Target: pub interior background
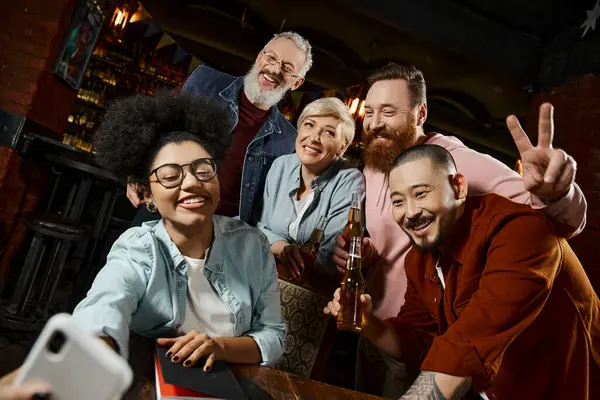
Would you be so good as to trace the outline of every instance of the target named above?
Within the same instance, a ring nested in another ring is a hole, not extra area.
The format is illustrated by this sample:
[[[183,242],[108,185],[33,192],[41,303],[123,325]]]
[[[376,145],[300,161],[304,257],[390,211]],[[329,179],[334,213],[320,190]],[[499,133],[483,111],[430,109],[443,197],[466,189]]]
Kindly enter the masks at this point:
[[[59,311],[70,311],[86,292],[114,240],[127,228],[136,211],[125,197],[125,185],[95,164],[90,141],[107,105],[113,99],[135,93],[153,95],[158,90],[176,90],[195,67],[204,64],[234,75],[245,75],[262,47],[276,31],[293,30],[308,38],[314,50],[314,66],[301,89],[286,96],[279,109],[293,123],[305,105],[319,97],[336,96],[344,101],[360,124],[364,112],[365,78],[369,72],[390,61],[409,62],[423,70],[428,84],[428,130],[455,135],[472,148],[491,155],[514,168],[518,153],[504,122],[506,115],[516,113],[535,142],[538,105],[547,100],[555,105],[555,145],[574,157],[578,164],[577,181],[591,206],[600,201],[600,112],[600,33],[594,27],[600,12],[599,2],[578,0],[549,2],[542,0],[424,0],[417,2],[338,0],[321,1],[255,0],[161,0],[125,1],[95,0],[3,0],[0,11],[0,297],[0,376],[19,364],[47,316]],[[331,349],[322,380],[339,386],[352,387],[355,335],[339,333]],[[570,241],[597,289],[600,280],[594,249],[600,237],[599,210],[590,206],[585,231]],[[89,57],[72,66],[60,60],[75,45],[89,49]],[[360,164],[361,138],[359,130],[347,157]],[[90,15],[81,15],[86,6]]]

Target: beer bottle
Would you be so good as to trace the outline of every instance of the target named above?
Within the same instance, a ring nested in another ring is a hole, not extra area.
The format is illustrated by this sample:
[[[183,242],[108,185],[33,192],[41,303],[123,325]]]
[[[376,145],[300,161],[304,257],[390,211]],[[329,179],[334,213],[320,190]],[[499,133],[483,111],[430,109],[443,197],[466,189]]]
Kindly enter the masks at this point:
[[[361,197],[359,192],[355,192],[353,195],[351,208],[349,212],[348,221],[344,230],[344,234],[349,241],[349,249],[345,275],[342,281],[340,295],[340,299],[341,309],[337,317],[337,325],[338,329],[360,332],[362,324],[362,304],[359,297],[364,293],[365,282],[361,270],[361,254],[362,236],[363,232],[362,227]]]
[[[299,279],[301,285],[305,283],[308,277],[309,268],[316,266],[316,260],[320,245],[323,238],[325,226],[328,219],[324,216],[321,216],[308,241],[303,244],[300,248],[300,253],[304,262],[304,268]]]

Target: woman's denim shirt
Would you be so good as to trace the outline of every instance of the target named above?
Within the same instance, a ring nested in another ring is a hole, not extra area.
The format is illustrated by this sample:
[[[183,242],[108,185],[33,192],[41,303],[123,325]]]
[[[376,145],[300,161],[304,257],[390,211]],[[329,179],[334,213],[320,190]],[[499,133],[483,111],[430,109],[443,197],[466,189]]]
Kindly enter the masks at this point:
[[[98,274],[86,297],[75,309],[73,319],[80,328],[99,336],[109,336],[115,340],[122,355],[128,357],[129,330],[148,337],[172,337],[181,326],[185,318],[187,295],[187,274],[188,264],[166,231],[164,224],[161,220],[146,223],[141,227],[130,228],[115,242],[107,258],[107,263]],[[215,215],[213,219],[214,225],[214,239],[205,264],[204,274],[219,295],[230,308],[234,319],[234,336],[252,336],[260,349],[263,365],[273,365],[284,352],[285,327],[280,308],[280,293],[274,259],[267,241],[262,233],[243,222]]]
[[[329,168],[311,182],[310,186],[314,193],[314,199],[300,221],[297,236],[297,244],[301,245],[309,239],[321,216],[327,217],[327,221],[322,242],[317,257],[317,266],[324,275],[339,281],[339,274],[332,261],[333,250],[335,245],[335,237],[342,233],[347,221],[349,211],[352,205],[352,193],[359,191],[362,201],[365,191],[365,180],[363,174],[346,160],[338,157]],[[275,160],[267,176],[263,198],[263,205],[260,219],[257,225],[266,236],[271,244],[278,241],[294,242],[289,235],[289,225],[293,222],[294,210],[294,200],[300,185],[301,162],[296,154],[282,155]]]

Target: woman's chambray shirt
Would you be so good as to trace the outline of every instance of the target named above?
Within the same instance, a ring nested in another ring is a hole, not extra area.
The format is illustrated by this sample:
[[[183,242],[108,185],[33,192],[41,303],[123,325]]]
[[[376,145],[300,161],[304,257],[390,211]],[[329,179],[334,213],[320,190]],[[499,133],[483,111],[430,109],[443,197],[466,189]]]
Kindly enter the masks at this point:
[[[338,157],[329,168],[311,182],[310,186],[314,193],[314,199],[300,221],[297,236],[297,242],[300,246],[309,239],[312,232],[316,227],[321,216],[326,217],[327,221],[317,259],[317,268],[326,276],[339,281],[339,274],[332,260],[333,251],[335,244],[335,237],[342,233],[347,221],[349,211],[352,205],[352,194],[358,190],[362,201],[365,191],[365,180],[363,174],[346,160]],[[301,183],[301,162],[296,154],[279,156],[274,162],[267,176],[263,198],[263,205],[260,219],[257,225],[266,236],[270,244],[280,241],[295,243],[289,235],[289,225],[293,222],[294,210],[294,200]]]
[[[181,326],[185,318],[187,295],[187,263],[165,229],[164,222],[160,220],[146,223],[142,226],[129,229],[115,242],[107,258],[107,263],[99,273],[86,297],[75,309],[73,319],[80,328],[99,336],[109,336],[115,340],[122,355],[128,357],[129,330],[148,337],[172,337]],[[204,275],[210,281],[217,293],[231,309],[234,321],[234,336],[252,336],[260,349],[263,365],[273,365],[284,352],[285,327],[280,308],[280,293],[274,259],[268,243],[263,234],[243,222],[215,215],[213,219],[214,225],[214,240],[204,268]]]

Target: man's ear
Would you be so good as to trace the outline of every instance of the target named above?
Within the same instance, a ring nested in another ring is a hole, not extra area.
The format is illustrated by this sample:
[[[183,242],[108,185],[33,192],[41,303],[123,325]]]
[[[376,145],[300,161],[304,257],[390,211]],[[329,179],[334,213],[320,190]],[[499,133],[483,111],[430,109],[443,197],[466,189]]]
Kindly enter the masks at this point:
[[[428,104],[424,103],[420,105],[418,110],[417,115],[416,125],[421,127],[425,124],[428,114],[428,110],[427,105]]]
[[[468,193],[468,184],[465,176],[460,173],[455,173],[451,178],[451,184],[453,188],[455,195],[456,200],[462,200],[466,198]]]
[[[305,79],[304,77],[299,77],[301,78],[296,78],[296,80],[292,86],[291,89],[292,91],[297,89],[304,83]]]

